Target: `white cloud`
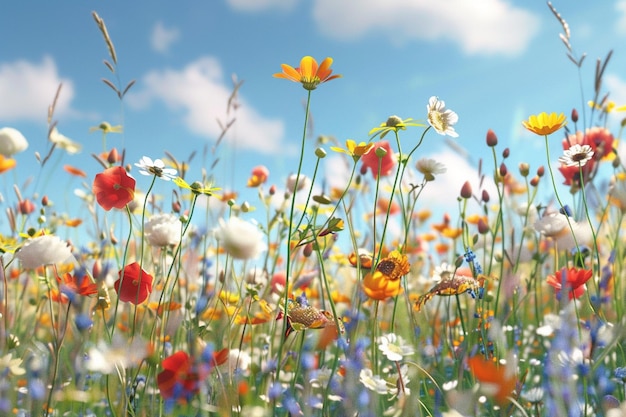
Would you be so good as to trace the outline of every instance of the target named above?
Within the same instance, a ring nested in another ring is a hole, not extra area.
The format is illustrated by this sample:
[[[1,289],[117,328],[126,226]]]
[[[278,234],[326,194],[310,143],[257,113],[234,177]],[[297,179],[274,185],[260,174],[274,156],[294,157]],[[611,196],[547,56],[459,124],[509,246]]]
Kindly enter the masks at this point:
[[[619,76],[612,74],[608,74],[603,77],[603,81],[606,87],[610,94],[609,99],[615,102],[619,106],[626,105],[626,81],[622,80]]]
[[[154,26],[151,34],[150,41],[152,47],[156,52],[163,53],[167,53],[169,49],[175,42],[179,40],[180,36],[180,31],[176,28],[166,28],[163,23],[159,21]]]
[[[59,76],[55,62],[51,57],[45,56],[39,64],[23,60],[0,64],[0,118],[6,121],[25,120],[32,120],[46,123],[48,108],[52,103],[59,85],[63,85],[55,110],[55,116],[70,113],[70,103],[74,96],[74,90],[73,83],[69,80]]]
[[[253,12],[262,11],[270,9],[277,9],[288,10],[292,9],[296,2],[295,0],[228,0],[228,4],[234,9],[240,11],[249,12]]]
[[[515,55],[523,52],[539,29],[539,18],[526,10],[515,7],[505,0],[390,0],[383,2],[379,0],[316,0],[313,14],[321,32],[336,38],[351,40],[370,34],[383,34],[397,42],[404,42],[412,40],[445,40],[457,43],[466,54],[496,54]]]
[[[169,109],[181,112],[186,126],[193,133],[210,138],[217,138],[221,132],[217,119],[224,124],[234,116],[236,121],[224,141],[233,141],[230,145],[248,149],[253,149],[265,154],[286,150],[281,142],[284,135],[284,125],[282,121],[274,119],[266,119],[250,106],[240,94],[237,101],[238,107],[235,114],[226,115],[227,103],[232,91],[231,84],[225,82],[221,66],[215,58],[203,57],[189,64],[181,70],[155,70],[145,75],[140,83],[141,91],[130,93],[127,97],[129,105],[138,108],[144,108],[156,101],[164,103]]]
[[[425,156],[443,164],[447,169],[445,173],[436,175],[435,181],[428,183],[420,197],[421,202],[428,202],[428,206],[443,208],[455,207],[462,187],[465,181],[469,181],[472,187],[474,194],[480,196],[479,184],[480,180],[477,169],[469,163],[467,159],[455,151],[449,150],[444,150],[437,153]],[[492,197],[498,194],[488,174],[483,184],[483,189],[486,189]]]
[[[618,17],[615,28],[618,33],[623,35],[626,34],[626,0],[620,0],[616,2],[615,8],[618,12]]]

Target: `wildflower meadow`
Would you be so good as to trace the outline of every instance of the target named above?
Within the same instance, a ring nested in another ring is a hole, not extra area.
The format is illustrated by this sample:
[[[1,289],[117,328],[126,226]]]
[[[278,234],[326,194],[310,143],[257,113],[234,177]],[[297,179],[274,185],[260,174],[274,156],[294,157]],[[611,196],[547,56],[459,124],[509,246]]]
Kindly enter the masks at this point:
[[[454,128],[459,120],[483,114],[457,114],[447,97],[415,97],[415,115],[382,115],[369,132],[354,131],[353,138],[307,138],[312,115],[325,102],[316,95],[351,76],[342,72],[341,57],[311,57],[304,50],[300,62],[276,63],[276,74],[266,74],[277,96],[292,89],[301,92],[303,107],[297,157],[287,159],[293,173],[280,185],[262,161],[250,172],[245,189],[254,199],[241,199],[242,192],[216,182],[211,169],[191,170],[186,156],[148,146],[141,160],[127,160],[124,148],[110,145],[125,126],[103,122],[92,129],[102,139],[102,153],[91,155],[92,172],[65,165],[64,170],[85,182],[73,195],[83,214],[77,218],[63,212],[63,202],[50,200],[47,193],[30,194],[17,179],[11,196],[5,194],[6,219],[1,223],[0,292],[0,415],[33,416],[526,416],[626,416],[626,291],[625,238],[621,230],[626,212],[626,169],[617,152],[626,118],[620,125],[608,116],[626,109],[610,100],[602,81],[613,52],[595,62],[595,79],[581,81],[582,102],[573,103],[569,115],[549,109],[520,119],[517,125],[530,131],[546,150],[528,162],[512,165],[503,132],[492,131],[486,118],[483,139],[472,142],[471,151],[479,162],[478,188],[468,180],[461,189],[450,189],[457,202],[443,213],[433,211],[421,192],[437,185],[438,176],[456,168],[420,155],[422,143],[442,140],[463,141]],[[121,83],[116,75],[118,61],[112,28],[94,11],[93,22],[105,45],[106,85],[121,102],[135,82]],[[58,132],[54,99],[47,114],[49,148],[35,150],[44,176],[54,152],[70,152],[78,145]],[[16,166],[14,156],[30,144],[17,129],[0,128],[0,170],[5,176]],[[342,186],[322,186],[322,162],[330,153],[341,156],[350,176]],[[568,22],[550,4],[545,13],[562,28],[561,39],[574,72],[591,63],[571,48]],[[80,227],[82,232],[67,240],[60,231]],[[237,126],[235,120],[222,125],[223,135]],[[218,164],[221,137],[216,141],[214,163]],[[551,148],[563,149],[560,158],[551,157]]]

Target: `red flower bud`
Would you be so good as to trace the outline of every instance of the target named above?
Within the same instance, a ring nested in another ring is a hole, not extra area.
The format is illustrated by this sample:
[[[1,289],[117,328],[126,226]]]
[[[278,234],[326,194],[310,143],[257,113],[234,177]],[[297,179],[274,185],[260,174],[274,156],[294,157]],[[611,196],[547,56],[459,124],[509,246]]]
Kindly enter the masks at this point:
[[[472,189],[470,184],[469,181],[466,181],[463,185],[460,192],[460,196],[465,199],[468,199],[472,197]]]
[[[545,168],[544,166],[540,166],[537,170],[537,176],[542,178],[545,173]]]
[[[486,136],[486,142],[489,147],[494,147],[497,145],[498,141],[498,139],[494,131],[490,129],[489,129]]]

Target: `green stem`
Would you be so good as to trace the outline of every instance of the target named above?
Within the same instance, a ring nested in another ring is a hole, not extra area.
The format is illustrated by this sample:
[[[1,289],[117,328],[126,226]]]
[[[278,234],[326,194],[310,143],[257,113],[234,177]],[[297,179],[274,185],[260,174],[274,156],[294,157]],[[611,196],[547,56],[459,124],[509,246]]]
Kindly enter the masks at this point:
[[[311,90],[307,90],[307,98],[305,110],[305,114],[298,167],[294,187],[291,198],[291,202],[287,240],[286,257],[285,288],[283,299],[283,304],[286,308],[289,298],[289,288],[291,269],[291,257],[292,253],[291,244],[291,239],[293,232],[293,221],[295,213],[296,199],[298,185],[303,166],[307,128],[311,98]],[[284,343],[279,343],[277,354],[277,361],[275,379],[279,381],[281,368],[281,359],[283,355],[283,347]],[[285,317],[283,320],[281,334],[284,335],[287,329],[287,321]],[[276,414],[277,404],[274,399],[273,406],[274,415]]]

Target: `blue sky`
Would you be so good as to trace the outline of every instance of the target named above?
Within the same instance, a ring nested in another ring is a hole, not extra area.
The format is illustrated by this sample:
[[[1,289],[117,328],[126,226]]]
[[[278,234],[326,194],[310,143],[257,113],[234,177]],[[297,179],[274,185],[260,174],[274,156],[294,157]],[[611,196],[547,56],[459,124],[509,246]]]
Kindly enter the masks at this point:
[[[161,159],[167,150],[183,161],[197,151],[188,179],[198,179],[202,165],[208,168],[213,158],[201,159],[202,149],[213,145],[219,131],[216,119],[226,120],[225,110],[233,75],[244,82],[240,90],[237,123],[221,146],[216,181],[222,188],[242,190],[252,167],[263,163],[271,169],[270,182],[282,184],[286,176],[297,169],[294,162],[302,133],[304,90],[297,85],[271,77],[283,62],[296,66],[303,55],[334,58],[333,70],[344,77],[319,87],[312,98],[313,135],[334,135],[342,144],[346,139],[367,140],[367,132],[391,115],[424,120],[429,96],[437,95],[459,115],[456,144],[470,152],[469,162],[445,144],[443,137],[430,133],[416,157],[429,156],[444,162],[449,168],[429,199],[443,205],[454,204],[461,182],[475,177],[476,161],[488,152],[483,139],[490,128],[512,149],[511,168],[521,161],[531,162],[531,172],[545,162],[543,140],[523,130],[520,120],[541,111],[570,113],[572,107],[581,107],[580,81],[584,90],[584,100],[591,99],[595,61],[615,49],[603,87],[618,104],[626,104],[626,60],[622,46],[626,38],[626,0],[615,0],[590,3],[559,0],[552,2],[570,25],[575,53],[588,55],[579,75],[558,35],[563,31],[544,1],[467,0],[310,0],[235,0],[174,2],[164,1],[75,1],[53,2],[39,0],[2,4],[0,32],[0,125],[18,128],[31,144],[27,151],[16,156],[19,165],[2,184],[3,193],[10,192],[10,186],[40,172],[34,153],[45,154],[48,148],[46,113],[59,83],[64,83],[55,118],[61,133],[84,146],[80,155],[55,154],[54,165],[71,164],[88,172],[88,184],[100,168],[89,155],[102,150],[100,135],[88,131],[102,121],[124,125],[124,136],[109,136],[109,146],[126,147],[126,162],[136,162],[144,155]],[[102,63],[109,55],[90,12],[95,11],[104,19],[116,48],[121,85],[136,80],[122,104],[100,78],[116,80]],[[78,181],[49,168],[43,172],[49,185],[56,174],[62,176],[56,183],[65,193],[79,185]],[[402,133],[403,141],[418,141],[420,129]],[[329,157],[327,171],[335,174],[337,160]],[[560,136],[554,143],[555,156],[560,153]]]

